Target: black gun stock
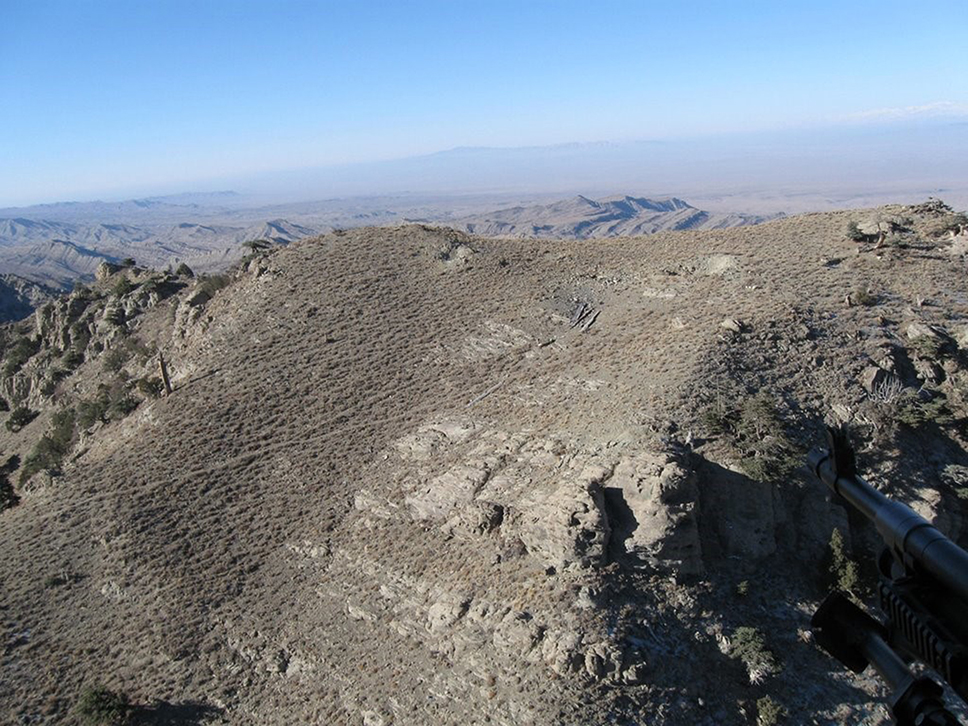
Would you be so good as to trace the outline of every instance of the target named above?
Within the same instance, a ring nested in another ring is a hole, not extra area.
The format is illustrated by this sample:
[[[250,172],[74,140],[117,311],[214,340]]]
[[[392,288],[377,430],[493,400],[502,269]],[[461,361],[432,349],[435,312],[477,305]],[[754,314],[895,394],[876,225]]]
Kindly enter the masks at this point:
[[[854,455],[845,429],[827,429],[829,449],[812,451],[807,458],[811,469],[835,494],[874,525],[886,544],[878,563],[880,574],[878,594],[885,621],[883,625],[862,611],[842,593],[834,593],[820,606],[812,621],[817,641],[827,652],[857,673],[871,663],[895,691],[890,704],[897,724],[958,724],[957,720],[943,707],[941,687],[927,677],[914,677],[904,660],[918,660],[935,670],[964,701],[968,702],[968,554],[907,506],[882,495],[857,475]]]

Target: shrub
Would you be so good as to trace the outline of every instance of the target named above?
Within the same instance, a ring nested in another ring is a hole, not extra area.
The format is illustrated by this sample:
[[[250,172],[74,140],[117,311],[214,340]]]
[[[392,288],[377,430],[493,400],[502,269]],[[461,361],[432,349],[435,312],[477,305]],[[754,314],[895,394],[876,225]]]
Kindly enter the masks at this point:
[[[730,404],[719,397],[699,414],[700,424],[711,434],[722,434],[739,458],[738,464],[741,470],[752,479],[763,482],[782,481],[800,464],[795,448],[786,435],[784,425],[774,398],[767,392],[762,390],[753,395],[746,397],[740,405]]]
[[[217,291],[222,289],[230,283],[231,279],[228,275],[212,275],[205,276],[199,286],[199,290],[212,297]]]
[[[126,277],[121,276],[117,281],[112,288],[112,294],[118,298],[122,297],[134,290],[136,286]]]
[[[31,357],[39,351],[41,341],[26,337],[21,337],[10,347],[5,358],[4,374],[10,376],[18,372]]]
[[[17,406],[10,414],[5,424],[7,429],[12,432],[17,432],[37,417],[38,413],[24,406]]]
[[[50,430],[39,440],[30,454],[26,457],[20,476],[21,485],[39,471],[45,470],[56,472],[73,445],[75,426],[75,413],[73,409],[65,409],[58,412],[52,417]]]
[[[179,264],[174,273],[179,276],[193,278],[195,277],[194,273],[190,267],[184,262]]]
[[[848,239],[857,242],[863,242],[867,240],[867,235],[860,231],[859,227],[856,221],[850,221],[847,226],[846,234]]]
[[[743,437],[758,440],[782,430],[782,426],[773,397],[764,391],[760,391],[743,402],[737,427],[737,433]]]
[[[733,425],[734,411],[729,407],[724,398],[719,397],[700,412],[700,423],[709,435],[721,435],[729,432]]]
[[[138,391],[148,398],[158,398],[164,389],[164,385],[161,379],[157,377],[146,377],[138,380],[137,387]]]
[[[75,369],[81,365],[84,361],[84,354],[79,350],[71,348],[65,355],[62,360],[64,365],[69,369]]]
[[[859,575],[856,563],[848,556],[843,535],[839,529],[835,528],[832,532],[829,545],[830,551],[830,561],[829,574],[834,585],[838,589],[851,593],[856,592],[859,586]]]
[[[91,333],[87,325],[79,321],[72,324],[70,330],[71,335],[72,347],[81,352],[85,351],[91,339]]]
[[[746,597],[749,593],[750,588],[749,581],[745,580],[738,583],[736,587],[736,594],[742,597]]]
[[[914,353],[914,357],[931,360],[936,360],[942,357],[944,346],[944,342],[940,336],[926,335],[920,335],[909,342],[909,348]]]
[[[943,425],[952,423],[955,419],[948,407],[947,399],[943,394],[936,392],[929,398],[924,398],[916,392],[911,391],[907,393],[898,400],[895,410],[894,416],[897,422],[912,428],[916,428],[928,423]]]
[[[773,653],[768,648],[762,635],[755,627],[741,626],[734,631],[730,640],[730,646],[729,653],[730,657],[740,660],[747,667],[752,680],[756,673],[763,677],[780,672],[780,665]]]
[[[126,321],[126,315],[122,306],[114,305],[105,311],[105,319],[113,325],[120,327],[124,326]]]
[[[131,356],[130,352],[122,348],[112,348],[103,355],[102,360],[102,368],[109,373],[118,373]]]
[[[13,486],[5,472],[0,473],[0,512],[12,507],[19,503],[19,498],[14,490]]]
[[[867,289],[859,289],[850,294],[850,300],[854,303],[863,306],[870,307],[876,305],[878,301],[877,296],[872,293]]]
[[[137,265],[136,260],[132,257],[127,257],[120,261],[120,266],[127,268],[135,267]]]
[[[788,715],[786,710],[777,702],[767,695],[757,700],[757,726],[776,726],[780,721]]]
[[[254,253],[264,251],[270,249],[273,244],[269,241],[264,239],[259,239],[243,242],[242,246],[247,248]]]
[[[82,724],[89,726],[120,726],[126,722],[131,710],[129,699],[125,694],[113,691],[100,684],[86,687],[82,692],[76,707],[76,712]]]
[[[138,401],[130,395],[127,384],[120,378],[116,378],[112,382],[99,385],[96,396],[92,399],[83,399],[77,403],[77,424],[82,429],[87,429],[99,422],[108,422],[118,420],[124,417],[138,406]]]

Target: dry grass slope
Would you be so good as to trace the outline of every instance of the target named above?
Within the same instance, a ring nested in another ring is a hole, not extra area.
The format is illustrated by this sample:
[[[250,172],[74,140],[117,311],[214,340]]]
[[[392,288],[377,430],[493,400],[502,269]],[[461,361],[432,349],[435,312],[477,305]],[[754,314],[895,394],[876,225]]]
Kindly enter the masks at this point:
[[[747,228],[588,242],[485,239],[416,226],[334,233],[258,257],[183,326],[174,296],[145,313],[135,332],[167,354],[176,390],[83,437],[59,476],[0,515],[0,722],[69,724],[78,694],[95,681],[125,692],[135,704],[171,707],[188,723],[587,723],[638,717],[653,723],[745,723],[767,693],[791,712],[831,720],[881,713],[868,682],[846,682],[823,656],[798,640],[816,589],[816,564],[842,514],[798,474],[780,484],[750,480],[737,463],[764,453],[703,429],[703,411],[720,396],[732,405],[756,391],[769,392],[798,454],[832,405],[886,452],[880,473],[922,472],[896,493],[938,512],[955,536],[965,534],[964,506],[938,474],[946,464],[968,465],[960,426],[886,432],[860,382],[866,368],[893,350],[899,379],[917,380],[907,332],[913,322],[944,330],[954,345],[933,385],[958,409],[968,299],[958,238],[876,250],[845,238],[845,228],[858,212],[799,216]],[[698,576],[678,576],[660,563],[629,567],[606,538],[621,523],[613,499],[620,479],[668,449],[693,473],[688,518]],[[722,638],[750,624],[758,627],[790,666],[761,685],[723,651]],[[577,526],[589,532],[587,563],[573,559],[560,540]],[[6,453],[24,450],[43,430],[43,419],[2,441]],[[931,208],[897,209],[917,228],[936,218]],[[876,306],[847,305],[844,297],[861,288],[877,296]],[[93,360],[74,374],[83,390],[102,370]],[[736,595],[740,580],[752,583],[752,595]],[[592,521],[599,506],[612,524]]]

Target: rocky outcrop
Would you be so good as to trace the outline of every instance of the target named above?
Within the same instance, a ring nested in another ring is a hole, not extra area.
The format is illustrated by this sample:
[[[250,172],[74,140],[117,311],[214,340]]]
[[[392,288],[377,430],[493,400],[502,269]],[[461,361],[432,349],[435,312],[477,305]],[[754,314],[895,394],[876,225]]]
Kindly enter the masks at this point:
[[[703,569],[697,514],[699,495],[695,474],[669,453],[644,452],[620,461],[604,492],[612,526],[612,551],[624,562],[635,567],[650,567],[689,575],[701,574]]]

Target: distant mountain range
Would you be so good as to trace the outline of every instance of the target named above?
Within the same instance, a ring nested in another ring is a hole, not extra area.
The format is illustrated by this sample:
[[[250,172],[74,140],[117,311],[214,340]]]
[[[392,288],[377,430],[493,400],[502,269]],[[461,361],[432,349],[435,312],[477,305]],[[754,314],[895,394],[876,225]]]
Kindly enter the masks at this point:
[[[311,228],[281,219],[270,220],[243,227],[182,222],[141,226],[122,223],[84,223],[18,218],[0,220],[0,272],[11,273],[49,286],[65,288],[77,279],[89,278],[102,261],[116,262],[129,257],[146,266],[163,267],[184,262],[202,272],[223,268],[245,253],[241,243],[264,238],[280,245],[319,233],[324,228]]]
[[[595,201],[579,194],[572,198],[544,205],[520,206],[472,216],[459,221],[462,228],[468,232],[490,236],[528,236],[548,238],[595,238],[651,234],[662,231],[724,228],[761,223],[784,215],[757,215],[710,213],[696,208],[684,201],[675,197],[659,200],[628,196],[611,197]]]
[[[364,197],[259,206],[255,200],[229,191],[206,194],[188,194],[113,202],[58,203],[0,210],[0,273],[13,274],[46,286],[65,289],[79,279],[91,279],[99,263],[133,258],[139,265],[160,268],[186,263],[198,273],[223,270],[245,254],[244,242],[263,239],[282,245],[337,228],[395,224],[413,221],[448,226],[486,236],[519,236],[553,238],[593,238],[648,234],[666,230],[710,229],[753,224],[780,216],[716,213],[701,210],[676,197],[656,199],[621,195],[595,200],[582,195],[557,200],[552,197],[420,197],[408,194],[397,197]]]

